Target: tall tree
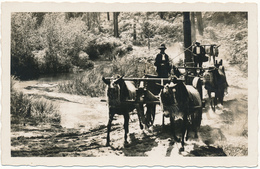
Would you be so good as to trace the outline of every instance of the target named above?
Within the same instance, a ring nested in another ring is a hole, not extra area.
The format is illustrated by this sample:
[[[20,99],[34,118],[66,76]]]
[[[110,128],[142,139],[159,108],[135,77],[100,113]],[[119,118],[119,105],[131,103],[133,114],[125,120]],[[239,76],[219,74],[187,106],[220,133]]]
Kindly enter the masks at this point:
[[[189,63],[193,61],[192,57],[191,48],[191,28],[190,17],[190,13],[188,12],[183,12],[183,24],[184,40],[184,45],[185,49],[189,48],[189,50],[185,50],[185,59],[184,61],[187,66],[188,64],[186,63]]]
[[[197,24],[198,30],[200,35],[203,35],[204,28],[202,18],[202,13],[200,12],[196,12]]]
[[[161,19],[164,19],[165,12],[158,12],[159,15]]]
[[[133,27],[133,40],[136,40],[136,24],[134,24]]]
[[[195,13],[193,12],[191,12],[191,38],[192,42],[196,41],[196,34],[195,19]]]
[[[151,39],[154,35],[154,32],[155,28],[152,24],[151,25],[149,21],[145,21],[142,27],[142,31],[143,33],[145,38],[147,38],[148,42],[148,48],[150,51],[150,37]]]
[[[119,12],[113,12],[113,16],[114,30],[114,35],[115,37],[119,37],[118,26],[118,18]]]
[[[110,16],[108,11],[107,14],[107,20],[110,21]]]

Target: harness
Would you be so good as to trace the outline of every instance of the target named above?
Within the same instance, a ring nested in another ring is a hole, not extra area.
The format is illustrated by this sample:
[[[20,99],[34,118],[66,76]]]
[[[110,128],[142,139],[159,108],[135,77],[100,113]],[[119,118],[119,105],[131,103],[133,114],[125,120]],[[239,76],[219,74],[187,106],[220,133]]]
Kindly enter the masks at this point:
[[[116,108],[121,104],[120,91],[120,87],[118,84],[117,87],[118,90],[111,91],[111,89],[117,89],[115,88],[108,88],[108,95],[107,93],[108,97],[108,101],[109,105],[108,104],[109,108]],[[117,97],[116,98],[112,97],[114,92],[118,92],[116,94]]]

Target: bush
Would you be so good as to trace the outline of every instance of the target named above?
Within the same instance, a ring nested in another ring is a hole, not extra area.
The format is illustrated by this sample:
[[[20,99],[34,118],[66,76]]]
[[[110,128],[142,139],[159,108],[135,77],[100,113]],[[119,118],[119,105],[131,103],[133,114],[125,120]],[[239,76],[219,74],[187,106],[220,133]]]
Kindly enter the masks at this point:
[[[79,54],[87,43],[87,36],[88,36],[85,24],[80,18],[72,18],[67,21],[64,13],[50,13],[46,14],[40,30],[41,35],[45,38],[45,48],[49,49],[46,51],[45,62],[46,71],[52,71],[47,73],[68,72],[72,65],[77,65],[79,61]]]
[[[101,34],[101,35],[96,38],[95,38],[88,43],[88,46],[85,47],[84,52],[86,52],[91,60],[104,59],[108,59],[112,60],[113,57],[114,59],[114,56],[118,56],[122,57],[123,56],[128,52],[132,50],[132,45],[128,44],[125,44],[117,38]]]

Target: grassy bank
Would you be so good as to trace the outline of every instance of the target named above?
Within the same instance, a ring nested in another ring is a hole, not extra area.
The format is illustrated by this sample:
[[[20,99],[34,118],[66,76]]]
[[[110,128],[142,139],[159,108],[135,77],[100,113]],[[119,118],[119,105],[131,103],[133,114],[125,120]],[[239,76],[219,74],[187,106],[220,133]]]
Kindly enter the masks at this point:
[[[60,115],[58,111],[58,107],[52,102],[42,97],[36,96],[31,96],[27,95],[20,91],[16,90],[14,86],[17,81],[12,77],[11,80],[11,123],[14,124],[19,124],[23,123],[25,124],[29,123],[33,125],[36,125],[40,123],[56,122],[60,122]]]

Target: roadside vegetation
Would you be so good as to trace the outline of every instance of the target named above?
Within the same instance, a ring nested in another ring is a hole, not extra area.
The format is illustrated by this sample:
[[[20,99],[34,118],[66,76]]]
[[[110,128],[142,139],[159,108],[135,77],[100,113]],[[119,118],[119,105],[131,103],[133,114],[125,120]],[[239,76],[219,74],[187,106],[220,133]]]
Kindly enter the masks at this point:
[[[146,57],[140,58],[136,58],[133,56],[128,56],[130,57],[125,57],[116,59],[107,64],[107,62],[104,63],[95,68],[80,75],[75,77],[74,80],[69,81],[60,83],[58,84],[58,88],[60,92],[71,93],[69,94],[85,95],[93,97],[104,96],[105,92],[105,88],[106,86],[102,80],[102,77],[111,77],[115,74],[124,75],[127,77],[143,77],[146,73],[149,74],[156,74],[155,69],[153,65],[152,60]]]
[[[23,124],[38,125],[41,123],[54,122],[60,122],[60,115],[58,111],[58,106],[54,104],[49,100],[46,99],[42,97],[34,96],[30,96],[26,94],[23,94],[23,92],[16,90],[14,86],[17,81],[14,77],[11,77],[11,105],[10,109],[11,113],[11,124]]]

